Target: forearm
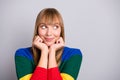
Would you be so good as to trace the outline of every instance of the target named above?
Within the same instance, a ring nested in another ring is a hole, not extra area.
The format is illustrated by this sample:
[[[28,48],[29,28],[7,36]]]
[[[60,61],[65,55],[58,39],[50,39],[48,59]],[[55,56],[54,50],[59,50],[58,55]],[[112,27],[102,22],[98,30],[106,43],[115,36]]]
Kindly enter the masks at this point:
[[[57,67],[57,64],[55,55],[55,51],[50,51],[49,54],[48,67],[48,69],[52,68]]]
[[[31,80],[47,80],[47,67],[48,59],[48,55],[46,51],[43,52],[42,50],[41,54],[40,59],[36,68],[31,78]]]
[[[46,68],[47,69],[48,57],[47,51],[42,51],[41,54],[41,56],[37,66],[39,67]]]
[[[60,71],[59,71],[56,59],[55,55],[55,51],[50,51],[49,56],[48,67],[48,71],[47,76],[48,74],[48,80],[62,80],[62,78],[60,74]]]

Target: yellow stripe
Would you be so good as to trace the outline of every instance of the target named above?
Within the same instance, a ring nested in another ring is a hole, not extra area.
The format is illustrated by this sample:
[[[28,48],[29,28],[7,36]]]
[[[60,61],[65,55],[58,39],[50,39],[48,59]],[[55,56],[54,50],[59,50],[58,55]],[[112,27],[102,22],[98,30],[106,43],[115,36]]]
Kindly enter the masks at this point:
[[[74,80],[74,78],[70,75],[65,73],[61,73],[61,77],[62,75],[63,80]]]
[[[23,76],[25,77],[20,78],[20,80],[30,80],[30,79],[32,75],[33,74],[29,74],[27,75]]]
[[[73,80],[75,79],[71,76],[65,73],[61,73],[62,79],[65,80]],[[29,74],[27,75],[23,76],[25,77],[20,78],[20,80],[30,80],[30,79],[32,75],[33,74]]]

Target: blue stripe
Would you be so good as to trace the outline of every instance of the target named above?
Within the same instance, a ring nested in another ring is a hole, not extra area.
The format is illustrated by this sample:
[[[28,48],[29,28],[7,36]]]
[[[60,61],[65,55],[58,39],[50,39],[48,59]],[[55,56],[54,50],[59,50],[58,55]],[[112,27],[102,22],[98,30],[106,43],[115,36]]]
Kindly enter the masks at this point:
[[[21,56],[26,57],[30,60],[33,60],[33,57],[31,51],[31,47],[27,47],[29,48],[21,48],[16,51],[15,56]]]
[[[72,56],[74,55],[78,55],[82,56],[82,54],[80,50],[80,49],[73,48],[65,47],[64,48],[62,55],[62,61],[67,60]],[[31,47],[27,47],[29,48],[21,48],[16,51],[15,56],[21,56],[26,57],[31,60],[33,60],[33,57],[31,51]]]
[[[79,55],[82,56],[82,54],[80,50],[80,49],[73,48],[65,47],[64,48],[62,56],[62,61],[68,60],[71,56],[75,55]]]

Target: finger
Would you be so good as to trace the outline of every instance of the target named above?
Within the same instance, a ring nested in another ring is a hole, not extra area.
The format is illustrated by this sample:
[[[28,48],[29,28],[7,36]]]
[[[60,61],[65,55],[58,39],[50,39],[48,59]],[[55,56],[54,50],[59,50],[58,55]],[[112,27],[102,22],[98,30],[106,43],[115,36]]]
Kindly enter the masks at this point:
[[[36,36],[35,39],[35,41],[39,42],[43,42],[43,40],[38,36]]]
[[[44,41],[40,38],[37,40],[42,43]]]
[[[60,39],[59,38],[56,42],[56,44],[60,43]]]
[[[38,41],[42,43],[43,42],[42,37],[41,39],[38,35]]]
[[[59,43],[64,43],[63,38],[61,36],[59,40],[61,42]]]
[[[39,39],[38,35],[34,37],[34,39],[35,41]]]
[[[57,44],[61,44],[64,43],[63,38],[61,36],[56,42]]]

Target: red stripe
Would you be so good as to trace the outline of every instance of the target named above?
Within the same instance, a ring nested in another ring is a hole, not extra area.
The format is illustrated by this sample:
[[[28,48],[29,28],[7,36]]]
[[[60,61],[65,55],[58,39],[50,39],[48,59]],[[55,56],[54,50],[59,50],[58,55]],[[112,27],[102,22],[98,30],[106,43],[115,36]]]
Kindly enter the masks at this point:
[[[30,80],[47,80],[47,69],[40,67],[36,67],[36,68]]]
[[[62,80],[62,78],[60,74],[60,72],[58,68],[59,67],[54,67],[56,68],[52,68],[48,69],[47,75],[48,73],[48,79],[46,80]]]

